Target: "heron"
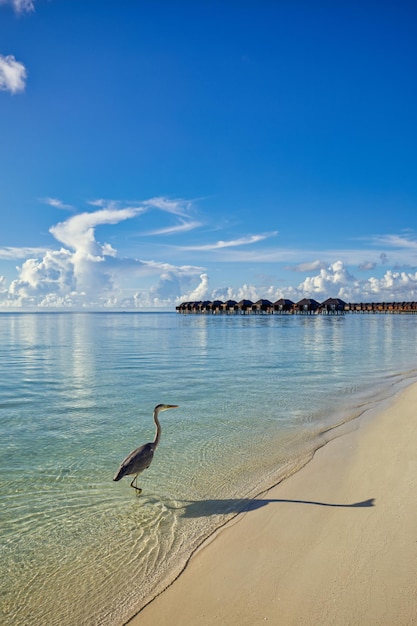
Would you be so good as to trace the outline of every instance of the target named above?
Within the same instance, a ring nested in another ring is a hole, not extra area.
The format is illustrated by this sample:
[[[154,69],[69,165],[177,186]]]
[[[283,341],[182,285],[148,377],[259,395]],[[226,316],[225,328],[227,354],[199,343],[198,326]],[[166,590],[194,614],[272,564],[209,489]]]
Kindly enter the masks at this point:
[[[130,486],[136,490],[138,496],[143,490],[137,486],[137,479],[138,475],[150,466],[156,449],[160,441],[161,433],[161,426],[158,417],[159,413],[169,409],[178,408],[178,405],[159,404],[154,408],[153,417],[156,427],[156,433],[154,441],[143,445],[132,451],[122,462],[113,480],[118,481],[125,476],[130,475],[135,475],[130,484]]]

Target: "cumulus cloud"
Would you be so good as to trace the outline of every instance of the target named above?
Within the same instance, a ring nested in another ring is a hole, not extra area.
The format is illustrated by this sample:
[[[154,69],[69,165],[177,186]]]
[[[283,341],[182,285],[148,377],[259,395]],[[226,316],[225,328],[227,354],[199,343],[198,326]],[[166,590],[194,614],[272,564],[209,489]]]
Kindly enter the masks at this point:
[[[181,300],[186,301],[197,301],[209,299],[209,278],[207,273],[200,274],[200,283],[193,289],[189,292],[185,293],[181,296]]]
[[[101,260],[100,255],[105,254],[104,247],[96,241],[94,231],[96,226],[106,224],[116,224],[127,219],[134,217],[138,214],[138,210],[131,208],[126,209],[104,209],[90,213],[82,213],[74,216],[50,228],[50,231],[57,240],[75,250],[78,255],[86,257],[92,260]]]
[[[345,287],[355,282],[355,277],[348,272],[342,261],[337,261],[326,268],[322,268],[318,274],[314,276],[306,278],[297,288],[305,294],[311,294],[313,297],[326,295],[330,293],[336,297],[341,297],[340,293],[344,293]]]
[[[194,290],[184,295],[183,301],[202,300],[206,299],[213,300],[218,299],[224,301],[231,299],[238,301],[248,299],[255,302],[263,297],[273,302],[281,298],[287,298],[296,302],[305,297],[312,297],[322,302],[329,297],[338,297],[348,302],[389,301],[409,301],[417,299],[417,272],[413,273],[388,271],[380,278],[372,277],[364,280],[360,280],[348,271],[343,262],[339,260],[321,269],[318,274],[308,277],[297,286],[281,287],[272,286],[262,287],[247,284],[234,288],[229,286],[222,289],[209,290],[209,278],[207,274],[200,276],[200,282]]]
[[[106,258],[114,259],[116,252],[110,244],[97,241],[95,234],[95,228],[100,225],[117,223],[136,216],[135,209],[114,210],[102,209],[92,213],[81,213],[51,227],[50,231],[57,241],[65,245],[58,250],[36,250],[6,249],[0,250],[0,255],[15,259],[25,251],[34,253],[32,258],[27,258],[18,269],[19,277],[11,283],[7,293],[7,302],[2,302],[3,306],[12,305],[53,306],[57,307],[90,306],[101,304],[113,287],[113,279],[111,267],[104,267]]]
[[[132,308],[147,306],[171,306],[177,302],[181,294],[201,272],[203,268],[190,265],[174,265],[168,262],[120,257],[117,251],[110,243],[97,239],[97,228],[136,218],[148,209],[141,205],[120,208],[118,203],[107,203],[99,201],[97,210],[74,215],[50,227],[50,234],[63,246],[59,250],[34,248],[0,248],[0,259],[25,259],[18,269],[19,276],[8,287],[4,278],[0,283],[1,307],[22,306],[68,308],[98,308],[105,307]],[[130,286],[136,278],[146,280],[157,276],[157,283],[150,286],[146,292],[137,292],[129,297]],[[62,208],[63,202],[52,198],[47,198],[50,204]]]
[[[379,279],[372,277],[363,285],[363,292],[369,297],[376,299],[376,295],[381,300],[389,300],[408,301],[417,299],[417,273],[395,272],[388,270],[383,277]]]
[[[339,297],[347,301],[380,301],[417,299],[417,272],[397,271],[392,268],[383,274],[384,253],[379,250],[366,252],[366,262],[359,263],[359,258],[364,258],[364,251],[342,251],[338,258],[334,251],[326,250],[321,253],[305,250],[272,250],[256,244],[277,233],[252,234],[187,248],[182,247],[160,248],[153,241],[152,254],[161,255],[161,249],[187,260],[187,250],[216,252],[215,261],[221,260],[250,263],[268,262],[268,284],[264,274],[261,278],[263,285],[249,284],[243,274],[241,282],[219,288],[210,286],[209,269],[200,265],[175,264],[158,256],[154,258],[140,258],[128,252],[123,257],[115,245],[115,236],[126,234],[126,229],[112,229],[110,242],[103,238],[106,228],[130,220],[136,225],[143,214],[152,211],[160,212],[159,221],[175,222],[154,230],[154,236],[181,232],[201,224],[192,217],[193,209],[187,202],[162,198],[154,198],[148,201],[125,203],[100,199],[89,202],[91,210],[71,215],[50,227],[50,232],[56,243],[48,248],[28,248],[8,247],[0,248],[0,258],[8,261],[19,259],[17,279],[11,280],[0,276],[0,307],[112,308],[125,310],[148,307],[172,307],[182,301],[199,300],[235,300],[267,298],[273,302],[282,297],[297,301],[305,297],[313,297],[320,301],[330,297]],[[401,268],[410,267],[417,247],[411,238],[389,236],[384,243]],[[297,258],[301,261],[290,269],[304,274],[304,279],[295,286],[290,285],[280,276],[279,286],[274,285],[272,263],[284,263]],[[71,206],[54,197],[46,197],[43,201],[59,209],[73,210]],[[239,252],[245,248],[251,247],[249,256]],[[146,240],[142,238],[142,254],[147,249]],[[355,266],[360,271],[359,278],[353,274]],[[131,239],[126,249],[131,251]],[[151,233],[141,232],[143,238]],[[135,254],[139,249],[135,243]]]
[[[91,296],[100,291],[111,289],[113,284],[111,272],[107,272],[106,268],[98,269],[97,264],[103,263],[107,257],[116,257],[116,252],[109,243],[100,243],[95,236],[95,228],[100,225],[113,224],[135,217],[141,209],[128,208],[126,209],[103,209],[90,213],[82,213],[74,216],[50,228],[51,234],[60,242],[72,250],[71,260],[74,276],[78,290]]]
[[[71,252],[64,249],[57,251],[50,251],[46,253],[42,260],[32,259],[28,259],[21,265],[19,279],[12,282],[10,289],[11,295],[21,298],[35,298],[40,295],[59,292],[66,295],[75,289],[76,285],[74,276]]]
[[[13,94],[23,91],[25,88],[25,83],[27,74],[25,66],[20,62],[16,61],[15,57],[11,55],[4,56],[0,54],[0,90],[4,91],[8,91]]]

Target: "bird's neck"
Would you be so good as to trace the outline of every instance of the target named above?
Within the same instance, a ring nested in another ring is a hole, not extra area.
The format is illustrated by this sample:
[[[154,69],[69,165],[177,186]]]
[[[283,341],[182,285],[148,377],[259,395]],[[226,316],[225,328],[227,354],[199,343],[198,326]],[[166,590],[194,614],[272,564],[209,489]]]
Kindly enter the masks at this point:
[[[156,412],[154,412],[154,421],[156,425],[156,433],[154,441],[154,446],[157,447],[160,441],[161,435],[161,426],[158,417],[158,413]]]

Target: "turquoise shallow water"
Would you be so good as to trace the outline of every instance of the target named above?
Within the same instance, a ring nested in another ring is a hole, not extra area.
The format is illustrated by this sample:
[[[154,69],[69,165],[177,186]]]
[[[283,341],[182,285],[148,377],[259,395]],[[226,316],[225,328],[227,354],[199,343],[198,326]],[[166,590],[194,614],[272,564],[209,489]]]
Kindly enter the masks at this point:
[[[1,584],[2,622],[7,625],[121,624],[180,571],[190,554],[207,535],[241,509],[246,501],[301,465],[323,441],[321,434],[334,425],[356,417],[417,376],[417,316],[349,315],[339,317],[269,316],[185,316],[174,314],[0,314],[0,350]],[[139,479],[144,494],[137,499],[126,478],[117,484],[111,480],[120,462],[133,448],[154,438],[152,408],[160,402],[178,404],[181,408],[161,414],[162,440],[152,465]]]

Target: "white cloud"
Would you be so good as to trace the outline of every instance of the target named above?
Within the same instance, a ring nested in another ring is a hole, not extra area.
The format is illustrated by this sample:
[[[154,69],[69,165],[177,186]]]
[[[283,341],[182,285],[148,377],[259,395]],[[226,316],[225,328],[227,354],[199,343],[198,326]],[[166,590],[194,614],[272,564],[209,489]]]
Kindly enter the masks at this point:
[[[326,268],[322,268],[318,275],[306,278],[298,287],[298,290],[305,295],[310,295],[311,297],[326,296],[330,293],[334,297],[342,297],[341,294],[346,285],[350,285],[356,281],[355,277],[348,272],[342,261],[337,261]]]
[[[363,291],[367,296],[378,297],[379,300],[385,300],[412,301],[417,299],[417,273],[395,272],[389,269],[381,279],[371,277],[363,286]]]
[[[10,293],[15,296],[24,297],[53,293],[58,291],[65,294],[75,290],[75,281],[72,260],[72,255],[70,251],[63,249],[57,251],[51,251],[47,252],[41,261],[34,259],[28,259],[21,265],[19,279],[11,282]]]
[[[27,74],[25,66],[21,63],[17,61],[13,55],[4,56],[0,54],[0,90],[9,91],[13,94],[23,91],[25,87],[25,82]]]
[[[17,14],[28,12],[27,13],[34,11],[34,0],[0,0],[0,4],[8,4],[12,6]]]
[[[147,301],[149,306],[174,306],[181,294],[201,272],[203,268],[190,265],[177,266],[163,261],[120,258],[116,249],[111,244],[97,240],[96,231],[98,226],[112,225],[135,218],[145,211],[142,205],[118,209],[118,203],[100,203],[98,210],[74,215],[50,228],[50,233],[64,246],[58,250],[34,248],[0,248],[0,259],[25,259],[18,269],[18,278],[12,281],[8,289],[4,278],[0,283],[0,306],[7,307],[101,308],[105,307],[128,308],[144,307]],[[149,286],[147,292],[130,296],[135,279],[145,281],[158,276],[158,283]],[[62,206],[61,201],[49,198],[50,204]]]
[[[112,288],[113,283],[111,275],[105,268],[97,270],[97,264],[102,264],[107,257],[116,257],[116,252],[110,244],[106,243],[102,244],[95,239],[95,228],[100,225],[113,224],[135,217],[140,209],[129,208],[127,209],[103,209],[90,213],[82,213],[74,216],[50,228],[51,234],[59,241],[73,250],[72,259],[73,270],[78,292],[88,293],[91,297],[98,292]]]
[[[183,294],[181,297],[181,301],[197,301],[209,299],[209,282],[209,278],[207,273],[200,274],[200,283],[193,289],[188,293]]]
[[[106,224],[116,224],[125,220],[136,216],[138,211],[132,208],[126,209],[104,209],[90,213],[82,213],[74,216],[50,228],[50,232],[57,240],[75,250],[78,255],[89,258],[91,260],[101,260],[100,256],[105,254],[105,248],[96,241],[94,233],[95,226]]]
[[[296,302],[305,297],[310,297],[323,301],[329,297],[339,297],[347,302],[390,301],[408,301],[417,300],[417,272],[413,273],[387,271],[380,279],[373,277],[361,281],[349,272],[342,261],[336,261],[325,268],[321,268],[318,274],[307,278],[296,287],[291,286],[283,288],[274,286],[262,287],[245,284],[237,288],[229,287],[210,291],[208,287],[209,279],[206,273],[202,276],[200,284],[192,291],[183,297],[182,301],[202,300],[207,299],[212,300],[219,299],[224,301],[231,299],[238,301],[248,299],[255,302],[263,297],[273,302],[283,297],[288,298]]]
[[[178,221],[175,225],[162,226],[153,232],[155,236],[181,232],[201,224],[190,217],[192,209],[186,201],[155,198],[147,201],[129,204],[99,199],[91,202],[92,210],[70,216],[51,227],[50,232],[55,239],[56,248],[0,247],[0,258],[9,261],[20,258],[17,277],[8,284],[6,278],[0,276],[0,307],[102,308],[131,309],[147,307],[173,307],[181,301],[198,300],[234,300],[267,298],[273,302],[282,297],[297,301],[306,296],[322,301],[331,296],[352,302],[361,301],[417,300],[417,273],[391,269],[383,274],[382,262],[387,260],[386,253],[379,248],[363,250],[325,250],[320,252],[306,249],[271,249],[256,245],[277,233],[254,234],[233,239],[222,239],[214,243],[188,247],[171,247],[170,252],[189,262],[188,250],[197,252],[200,265],[175,264],[158,256],[149,259],[139,258],[139,247],[133,255],[122,257],[118,251],[115,237],[126,232],[112,229],[111,243],[100,236],[110,227],[128,220],[136,222],[143,213],[155,210],[165,213],[165,222]],[[217,251],[214,260],[256,263],[268,262],[268,273],[259,277],[263,285],[250,284],[244,280],[221,288],[211,287],[209,270],[200,264],[204,251]],[[412,267],[412,261],[416,259],[416,243],[409,237],[390,236],[381,239],[399,268]],[[272,263],[283,264],[293,262],[293,270],[304,273],[305,278],[297,285],[285,284],[281,275],[278,286],[274,285]],[[73,209],[57,198],[48,197],[43,200],[58,209]],[[353,274],[352,266],[361,271],[359,278]],[[156,256],[161,254],[156,244],[152,249]],[[160,223],[164,216],[158,215]]]

